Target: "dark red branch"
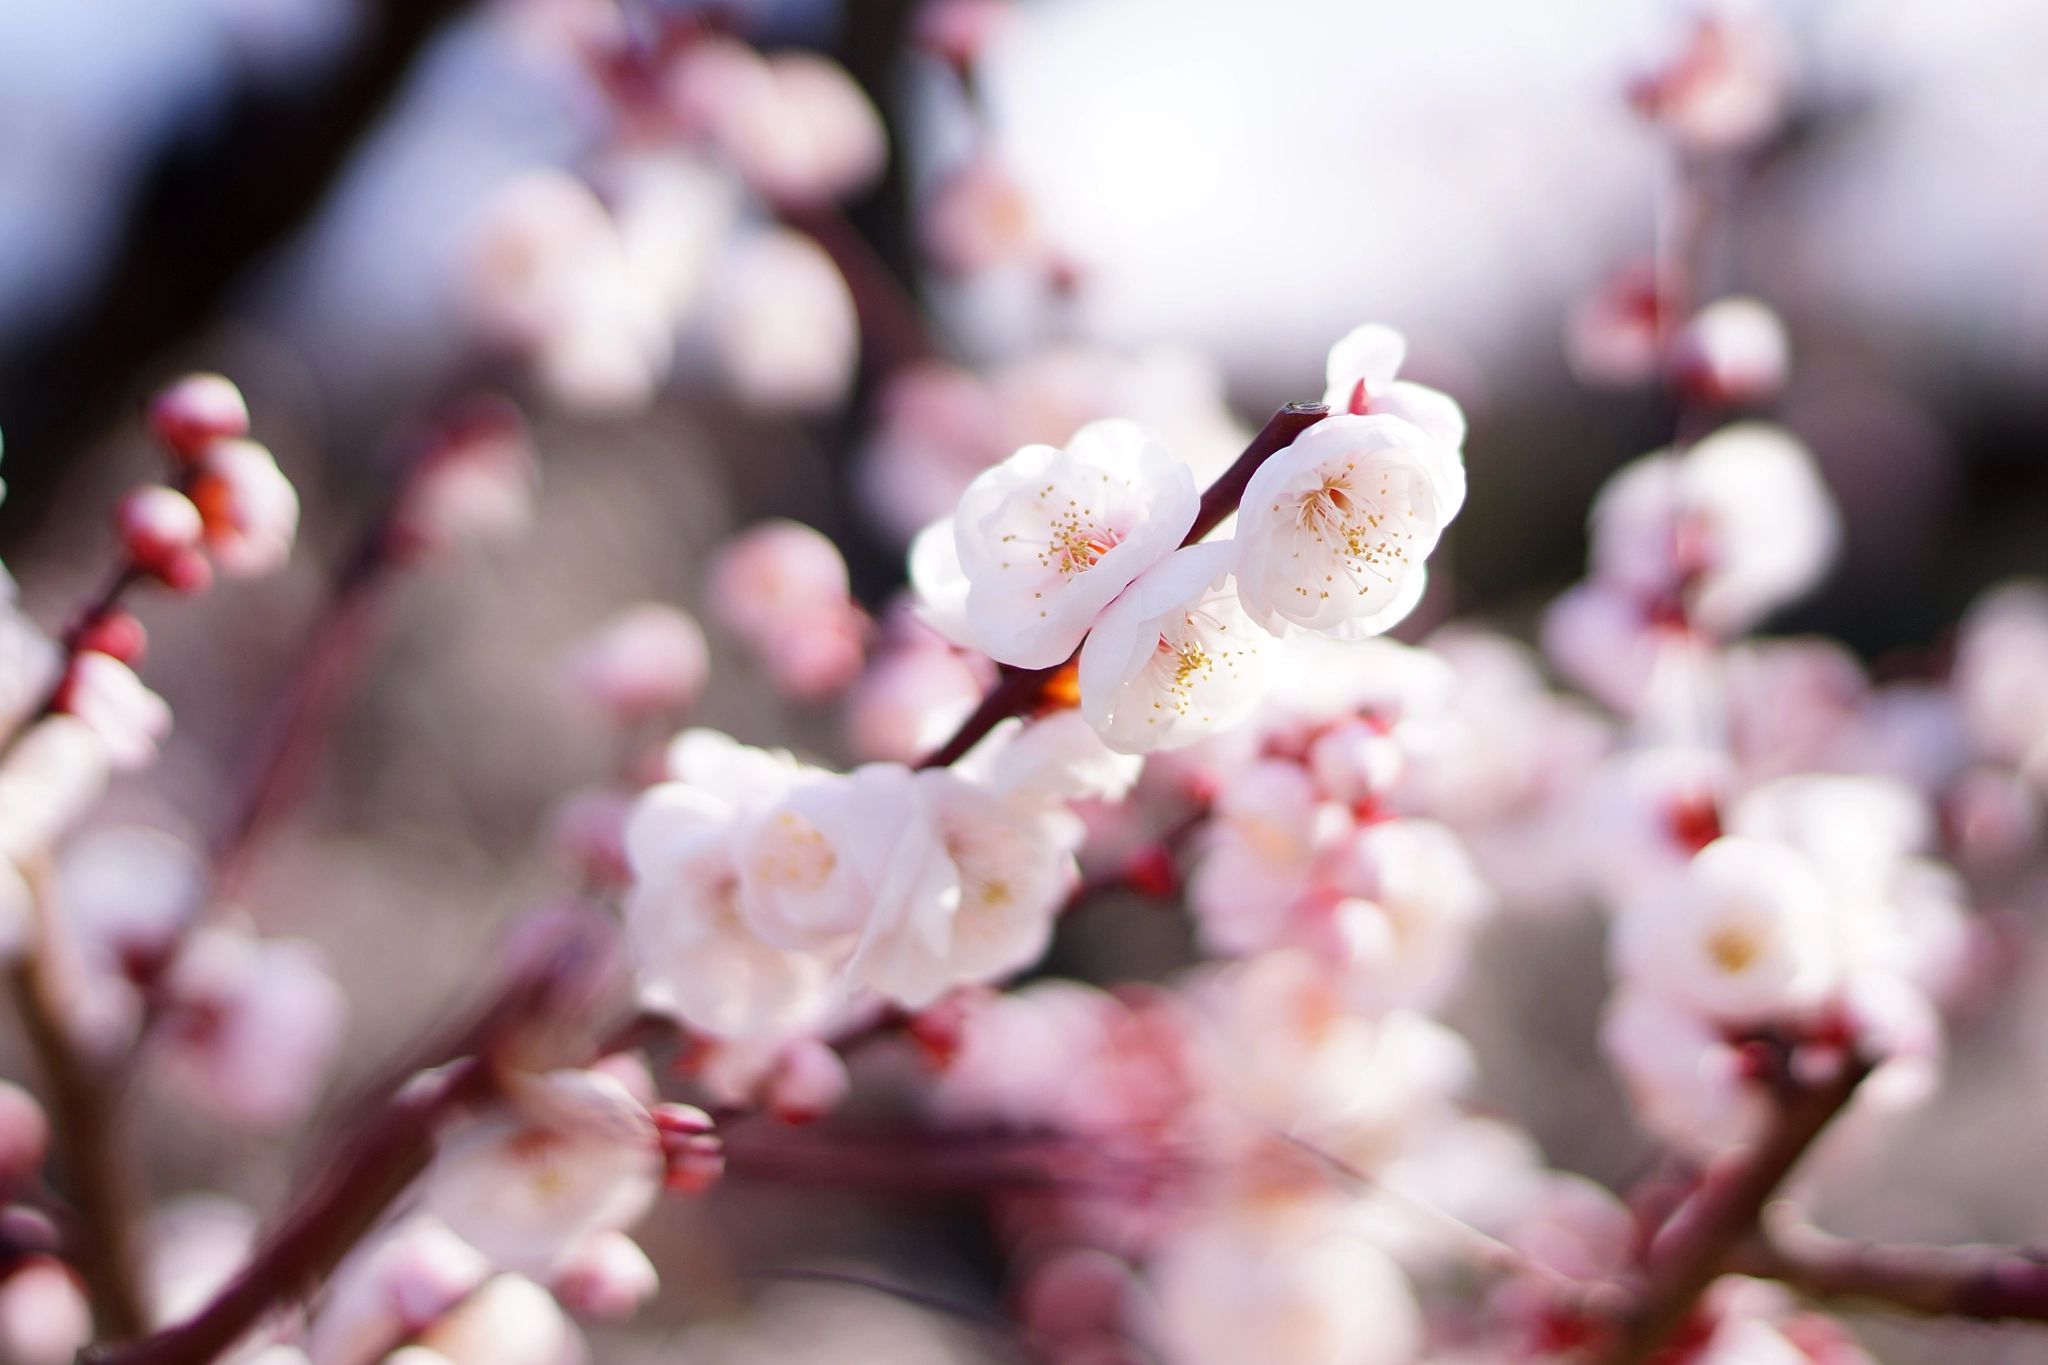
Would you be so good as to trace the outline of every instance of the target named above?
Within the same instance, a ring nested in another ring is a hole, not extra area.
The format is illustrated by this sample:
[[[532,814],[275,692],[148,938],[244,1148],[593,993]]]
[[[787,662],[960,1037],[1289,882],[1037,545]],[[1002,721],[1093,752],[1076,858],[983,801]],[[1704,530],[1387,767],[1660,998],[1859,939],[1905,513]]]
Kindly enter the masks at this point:
[[[1795,1046],[1770,1040],[1755,1045],[1773,1103],[1767,1128],[1756,1144],[1708,1171],[1695,1193],[1659,1233],[1647,1258],[1645,1286],[1604,1358],[1606,1365],[1632,1365],[1649,1359],[1688,1318],[1704,1290],[1730,1267],[1731,1258],[1757,1231],[1761,1211],[1808,1148],[1846,1104],[1872,1068],[1871,1060],[1844,1052],[1822,1076],[1804,1077],[1795,1066]]]
[[[1227,471],[1202,496],[1197,516],[1182,546],[1195,544],[1234,513],[1254,472],[1273,455],[1293,442],[1300,434],[1328,415],[1329,409],[1321,403],[1289,403],[1276,412]],[[1028,670],[1003,666],[1001,680],[946,743],[919,763],[920,768],[948,766],[962,757],[1004,719],[1031,714],[1045,703],[1049,685],[1075,663],[1073,658],[1052,668]]]
[[[1990,1320],[2015,1319],[2048,1322],[2048,1249],[1986,1245],[1948,1246],[1885,1244],[1839,1238],[1804,1224],[1759,1235],[1742,1249],[1734,1266],[1743,1273],[1776,1279],[1801,1293],[1819,1299],[1863,1299],[1916,1313]]]
[[[310,1293],[381,1217],[385,1209],[426,1166],[434,1151],[434,1134],[449,1118],[496,1095],[498,1063],[512,1058],[545,1031],[558,1038],[588,1022],[579,1018],[608,983],[615,963],[611,934],[592,917],[571,916],[545,926],[493,1002],[467,1027],[400,1067],[379,1093],[383,1096],[337,1150],[282,1224],[231,1283],[195,1318],[142,1340],[90,1356],[91,1365],[206,1365],[239,1340],[274,1307]],[[432,1078],[421,1079],[420,1071],[439,1066]]]

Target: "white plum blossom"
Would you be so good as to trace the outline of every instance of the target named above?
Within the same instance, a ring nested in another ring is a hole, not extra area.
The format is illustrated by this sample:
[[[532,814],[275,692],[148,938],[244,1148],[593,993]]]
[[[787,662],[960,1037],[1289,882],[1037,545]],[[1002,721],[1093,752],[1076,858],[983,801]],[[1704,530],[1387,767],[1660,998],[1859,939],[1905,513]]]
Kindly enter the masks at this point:
[[[1315,856],[1350,832],[1351,821],[1344,809],[1323,799],[1310,773],[1300,765],[1278,758],[1253,763],[1227,781],[1216,796],[1214,821],[1208,826],[1206,847],[1189,883],[1188,898],[1203,948],[1215,954],[1239,954],[1273,946],[1284,931],[1290,911],[1307,888]]]
[[[1839,511],[1810,454],[1788,431],[1765,422],[1744,422],[1720,429],[1681,455],[1660,451],[1627,464],[1603,486],[1590,515],[1590,574],[1651,604],[1666,602],[1683,607],[1687,620],[1720,637],[1736,634],[1813,587],[1831,564],[1840,536]]]
[[[658,1130],[646,1107],[612,1076],[595,1071],[565,1070],[510,1079],[508,1105],[467,1120],[443,1136],[426,1180],[423,1207],[500,1268],[539,1275],[549,1272],[590,1235],[624,1229],[645,1214],[662,1188],[663,1160]]]
[[[1236,546],[1227,540],[1181,548],[1134,580],[1102,614],[1082,649],[1079,668],[1082,713],[1112,748],[1129,754],[1182,746],[1245,720],[1263,696],[1275,650],[1272,637],[1254,625],[1239,602],[1230,573]]]
[[[1618,974],[1640,989],[1663,991],[1711,1019],[1730,1024],[1756,1024],[1814,1007],[1825,999],[1839,979],[1840,953],[1828,888],[1815,864],[1796,850],[1775,842],[1730,836],[1708,844],[1676,879],[1648,884],[1616,922],[1612,953]]]
[[[1002,662],[1025,668],[1047,668],[1066,661],[1104,610],[1133,580],[1176,550],[1193,523],[1200,502],[1191,472],[1142,428],[1128,421],[1110,420],[1085,426],[1064,449],[1029,445],[976,478],[963,496],[952,523],[958,567],[968,586],[963,598],[936,547],[912,556],[912,569],[921,595],[937,604],[963,600],[967,640]]]
[[[434,1323],[484,1283],[492,1274],[489,1260],[430,1214],[413,1213],[377,1232],[356,1247],[338,1267],[303,1343],[310,1365],[374,1365],[395,1341],[406,1340]]]
[[[1401,621],[1419,601],[1426,581],[1424,562],[1462,501],[1462,475],[1455,455],[1420,428],[1396,415],[1342,415],[1323,419],[1254,472],[1241,501],[1236,537],[1238,589],[1249,617],[1276,636],[1292,625],[1356,639],[1382,632]]]
[[[941,768],[914,774],[915,824],[892,860],[889,882],[881,888],[851,966],[854,980],[914,1009],[927,1005],[955,985],[994,979],[1026,966],[1045,952],[1054,917],[1079,880],[1072,852],[1080,843],[1079,821],[1063,810],[1002,797]]]
[[[1620,1070],[1640,1121],[1655,1134],[1684,1152],[1705,1157],[1753,1137],[1767,1115],[1763,1094],[1747,1082],[1740,1053],[1714,1025],[1663,992],[1626,986],[1610,1001],[1600,1030],[1603,1049]]]
[[[732,253],[709,318],[714,355],[724,376],[744,403],[763,410],[810,412],[831,408],[844,398],[859,361],[859,324],[852,292],[831,257],[810,237],[789,229],[769,228],[743,241]]]
[[[1285,1361],[1290,1365],[1404,1365],[1415,1358],[1424,1340],[1421,1314],[1406,1277],[1388,1255],[1323,1210],[1212,1216],[1175,1231],[1153,1258],[1146,1274],[1155,1302],[1157,1344],[1169,1365],[1236,1365],[1249,1360]]]
[[[1674,341],[1671,362],[1674,379],[1687,390],[1711,402],[1729,405],[1755,404],[1775,397],[1784,385],[1789,367],[1790,342],[1784,324],[1773,309],[1755,298],[1733,296],[1714,301],[1695,315]]]
[[[1440,391],[1395,377],[1406,357],[1406,340],[1398,331],[1381,324],[1362,324],[1331,347],[1326,364],[1326,390],[1322,401],[1336,414],[1384,414],[1402,418],[1423,430],[1454,457],[1462,451],[1466,433],[1465,416],[1456,401]],[[1461,461],[1453,458],[1445,468],[1445,522],[1455,515],[1464,499],[1464,473]]]
[[[1367,824],[1340,847],[1324,877],[1330,893],[1341,897],[1331,909],[1331,927],[1342,948],[1348,994],[1362,1007],[1383,1009],[1394,1004],[1433,1008],[1461,976],[1471,935],[1492,905],[1492,893],[1480,878],[1456,833],[1434,820],[1396,819]]]

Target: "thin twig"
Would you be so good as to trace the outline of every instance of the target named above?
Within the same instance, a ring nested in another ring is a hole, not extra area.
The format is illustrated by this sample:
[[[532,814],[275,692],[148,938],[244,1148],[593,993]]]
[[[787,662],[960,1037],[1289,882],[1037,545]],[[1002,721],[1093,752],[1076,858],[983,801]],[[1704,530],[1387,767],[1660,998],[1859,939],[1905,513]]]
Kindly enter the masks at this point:
[[[47,912],[38,894],[36,943],[15,965],[10,980],[27,1037],[44,1078],[56,1144],[66,1163],[70,1198],[77,1216],[74,1258],[87,1287],[96,1324],[103,1337],[119,1341],[139,1336],[147,1326],[133,1242],[136,1208],[134,1174],[123,1154],[118,1133],[119,1085],[78,1047],[57,998],[51,976]]]
[[[1182,545],[1196,544],[1236,510],[1251,476],[1263,463],[1330,412],[1320,403],[1289,403],[1276,412],[1227,471],[1203,494],[1195,520]],[[1000,680],[947,742],[919,763],[920,768],[945,767],[959,760],[1003,720],[1036,712],[1046,699],[1049,685],[1075,663],[1073,658],[1052,668],[1027,670],[1004,666]]]
[[[1803,1294],[1820,1299],[1862,1299],[1920,1314],[1990,1320],[2015,1319],[2048,1323],[2048,1248],[1989,1245],[1944,1246],[1882,1243],[1836,1237],[1803,1222],[1781,1224],[1767,1217],[1767,1226],[1739,1250],[1734,1265],[1743,1273],[1776,1279]]]

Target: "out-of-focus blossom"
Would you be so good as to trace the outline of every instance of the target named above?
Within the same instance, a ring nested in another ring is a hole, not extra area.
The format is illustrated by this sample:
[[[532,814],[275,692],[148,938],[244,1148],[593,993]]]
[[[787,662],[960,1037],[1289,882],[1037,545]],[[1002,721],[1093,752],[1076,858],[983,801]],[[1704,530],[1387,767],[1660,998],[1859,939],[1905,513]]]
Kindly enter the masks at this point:
[[[1773,309],[1755,298],[1734,295],[1709,304],[1693,317],[1674,339],[1670,363],[1672,379],[1685,394],[1715,405],[1738,406],[1758,404],[1776,397],[1784,385],[1790,365],[1790,342],[1784,324]]]
[[[632,806],[632,795],[614,788],[588,787],[571,794],[557,806],[550,820],[547,841],[552,854],[595,884],[606,886],[623,885],[632,879],[626,855],[625,833]]]
[[[1629,94],[1636,108],[1694,154],[1737,152],[1766,138],[1781,122],[1790,93],[1791,72],[1786,40],[1776,21],[1758,7],[1739,8],[1730,4],[1699,17],[1685,45],[1669,64],[1634,84]]]
[[[105,789],[112,765],[107,743],[86,720],[59,712],[35,723],[0,761],[0,852],[18,867],[48,852],[62,834],[88,811]]]
[[[1716,748],[1693,744],[1646,744],[1611,755],[1596,770],[1580,794],[1574,817],[1582,832],[1579,853],[1589,864],[1594,884],[1614,910],[1632,903],[1646,890],[1683,871],[1697,853],[1725,833],[1723,811],[1732,794],[1736,776],[1725,754]]]
[[[1286,1360],[1291,1365],[1400,1365],[1415,1358],[1424,1340],[1421,1314],[1405,1276],[1386,1254],[1330,1217],[1289,1210],[1263,1216],[1257,1213],[1207,1220],[1176,1230],[1146,1268],[1156,1311],[1158,1344],[1170,1365],[1220,1365],[1254,1359]]]
[[[628,275],[671,326],[679,327],[691,320],[704,304],[717,264],[739,212],[738,193],[730,178],[697,159],[663,149],[627,153],[600,166],[594,173],[610,207]]]
[[[1216,542],[1179,549],[1137,577],[1100,616],[1088,636],[1078,664],[1082,712],[1111,748],[1130,754],[1179,747],[1245,720],[1263,695],[1276,648],[1271,636],[1258,628],[1241,607],[1230,573],[1237,552],[1233,542]]]
[[[115,529],[123,549],[134,565],[176,592],[190,593],[202,590],[211,583],[211,567],[199,549],[205,525],[196,506],[184,494],[164,485],[144,484],[129,492],[117,505],[114,518]]]
[[[74,1272],[54,1257],[33,1254],[25,1259],[0,1282],[0,1354],[17,1365],[67,1365],[93,1338],[93,1323],[84,1290]]]
[[[984,691],[983,680],[969,664],[942,641],[892,650],[878,658],[852,690],[847,703],[847,733],[854,753],[862,759],[915,762],[941,745],[975,709]]]
[[[783,1049],[768,1079],[765,1098],[770,1112],[787,1123],[809,1123],[835,1110],[850,1092],[851,1082],[846,1068],[838,1053],[817,1039],[800,1039]]]
[[[637,1243],[621,1231],[605,1231],[590,1236],[574,1247],[548,1278],[548,1286],[560,1303],[583,1320],[620,1321],[630,1317],[640,1305],[659,1291],[658,1271]]]
[[[513,541],[530,527],[540,475],[527,427],[515,408],[502,402],[479,402],[453,413],[432,436],[430,445],[406,482],[391,531],[404,553],[442,556]]]
[[[1704,1158],[1753,1137],[1761,1128],[1767,1111],[1763,1093],[1749,1083],[1739,1051],[1701,1017],[1661,992],[1624,989],[1610,1000],[1601,1031],[1601,1044],[1627,1084],[1638,1118],[1652,1133],[1682,1151]]]
[[[474,234],[465,302],[485,339],[529,355],[550,396],[574,408],[598,412],[637,407],[648,399],[670,367],[674,321],[663,313],[662,300],[633,273],[617,225],[586,184],[562,171],[542,167],[508,180],[485,208]]]
[[[704,634],[694,618],[679,609],[660,603],[641,603],[627,609],[577,644],[562,660],[562,674],[569,685],[603,711],[626,724],[644,717],[674,714],[689,708],[701,690],[708,676],[709,660]]]
[[[881,118],[862,90],[840,65],[813,53],[789,52],[765,58],[738,41],[714,39],[694,44],[672,72],[672,95],[678,108],[704,130],[740,174],[767,199],[782,206],[808,206],[848,196],[874,181],[886,162],[888,147]]]
[[[1734,635],[1811,588],[1830,565],[1840,536],[1839,512],[1808,451],[1782,428],[1752,421],[1723,428],[1681,455],[1654,453],[1625,466],[1603,487],[1590,515],[1592,576],[1649,603],[1668,600],[1683,607],[1688,620],[1717,635]]]
[[[1970,735],[1981,753],[2025,773],[2038,786],[2048,786],[2048,588],[2030,580],[2001,586],[1978,601],[1964,619],[1957,647],[1955,686]]]
[[[1274,945],[1283,931],[1288,913],[1306,889],[1314,856],[1347,834],[1352,824],[1344,811],[1323,801],[1310,774],[1298,764],[1276,759],[1251,764],[1219,790],[1207,847],[1189,883],[1189,901],[1204,948],[1215,953],[1243,953]]]
[[[889,1295],[847,1287],[804,1285],[775,1288],[763,1296],[744,1317],[704,1322],[687,1329],[677,1345],[682,1358],[724,1365],[843,1365],[847,1362],[888,1362],[892,1365],[972,1365],[986,1357],[953,1337],[940,1318]]]
[[[1581,383],[1598,388],[1626,388],[1645,384],[1658,374],[1663,358],[1663,330],[1672,307],[1660,290],[1655,263],[1639,260],[1614,273],[1571,311],[1564,336],[1565,356],[1574,375]]]
[[[300,509],[297,493],[266,447],[242,438],[215,441],[202,452],[187,488],[204,521],[206,547],[217,570],[230,577],[258,577],[282,567],[289,558],[298,527]]]
[[[625,1229],[646,1213],[662,1186],[661,1140],[649,1111],[613,1077],[590,1071],[559,1071],[515,1079],[505,1108],[475,1117],[445,1135],[426,1179],[424,1207],[499,1267],[544,1276],[592,1234]]]
[[[1031,205],[1021,186],[991,158],[975,157],[951,172],[931,193],[923,205],[920,226],[923,243],[940,268],[958,275],[969,275],[1033,256],[1041,245]]]
[[[219,374],[195,372],[160,391],[150,402],[147,417],[152,434],[180,461],[193,463],[217,440],[245,437],[249,429],[249,413],[244,399],[236,384]]]
[[[1029,445],[973,480],[952,521],[958,574],[965,579],[965,619],[972,643],[1000,661],[1027,668],[1051,667],[1065,661],[1112,600],[1143,572],[1171,555],[1192,525],[1200,501],[1190,472],[1144,429],[1129,421],[1109,420],[1085,426],[1064,449]],[[921,597],[940,603],[960,596],[956,580],[941,580],[942,561],[913,556],[912,573]]]
[[[426,1357],[418,1365],[444,1361],[449,1365],[583,1365],[589,1358],[587,1345],[551,1294],[531,1280],[517,1274],[501,1274],[491,1279],[420,1334],[416,1348]]]
[[[2040,799],[2023,779],[2009,770],[1982,764],[1961,773],[1944,797],[1944,821],[1960,860],[1966,864],[2011,866],[2039,843],[2044,825]]]
[[[1212,362],[1184,348],[1157,345],[1130,355],[1099,346],[1061,343],[999,365],[980,375],[933,361],[905,368],[885,388],[879,421],[860,466],[860,489],[865,507],[884,529],[906,542],[922,528],[951,513],[975,476],[1027,444],[1065,445],[1087,423],[1114,417],[1138,421],[1192,470],[1198,487],[1213,482],[1239,454],[1250,437],[1228,408],[1222,374]]]
[[[352,1251],[335,1272],[329,1290],[312,1322],[304,1343],[311,1365],[374,1365],[395,1342],[409,1339],[434,1323],[482,1285],[492,1272],[489,1261],[435,1218],[417,1212],[375,1234]]]
[[[929,0],[919,7],[912,31],[912,39],[918,46],[963,69],[972,64],[987,44],[1013,20],[1015,15],[1011,0]]]
[[[1464,415],[1455,400],[1437,390],[1395,377],[1406,357],[1406,338],[1385,325],[1367,323],[1355,329],[1331,347],[1326,363],[1326,389],[1323,401],[1335,414],[1386,415],[1400,418],[1419,428],[1454,458],[1462,451],[1466,430]],[[1441,521],[1448,522],[1462,506],[1465,489],[1462,462],[1455,458],[1445,461],[1436,479]]]
[[[66,845],[58,860],[50,894],[90,967],[145,978],[165,966],[179,936],[202,907],[207,889],[207,873],[197,854],[187,844],[159,830],[111,825],[86,831]]]
[[[1730,1024],[1757,1023],[1818,1005],[1839,980],[1840,960],[1826,883],[1811,862],[1789,847],[1762,840],[1728,837],[1707,845],[1676,880],[1648,885],[1616,922],[1612,952],[1618,974],[1638,989],[1664,992],[1709,1017]]]
[[[1492,905],[1492,893],[1478,875],[1456,834],[1431,820],[1395,819],[1366,825],[1341,846],[1318,882],[1336,900],[1330,907],[1328,929],[1340,947],[1349,996],[1365,1008],[1378,1010],[1397,1005],[1434,1008],[1461,976],[1471,935]]]
[[[316,946],[300,939],[262,940],[229,928],[205,928],[191,936],[169,970],[164,985],[167,1009],[161,1045],[165,1066],[195,1101],[226,1120],[255,1129],[276,1129],[302,1120],[319,1095],[345,1026],[348,1003]]]
[[[798,700],[818,700],[842,690],[859,674],[868,626],[867,618],[850,597],[846,566],[836,546],[821,533],[793,521],[774,519],[759,524],[720,549],[711,561],[709,599],[717,621],[749,642],[778,688]]]
[[[207,1305],[249,1258],[258,1229],[255,1212],[239,1201],[219,1195],[198,1194],[180,1197],[156,1211],[147,1226],[145,1278],[151,1321],[160,1328],[185,1321]]]
[[[1355,639],[1386,631],[1414,609],[1426,581],[1423,563],[1462,501],[1462,475],[1456,455],[1410,422],[1389,414],[1357,416],[1347,414],[1324,419],[1258,468],[1245,491],[1238,520],[1236,575],[1245,609],[1253,620],[1277,636],[1293,625]]]
[[[713,346],[722,372],[741,401],[764,410],[819,411],[838,405],[851,384],[859,357],[860,332],[853,296],[833,260],[807,235],[776,227],[755,234],[733,249],[710,320]]]
[[[112,767],[122,770],[145,768],[156,759],[158,742],[168,734],[173,720],[168,703],[144,685],[129,666],[110,656],[86,650],[75,655],[54,703],[54,710],[75,716],[88,725],[103,742]]]
[[[0,1190],[11,1189],[39,1172],[48,1147],[49,1124],[41,1106],[29,1092],[11,1082],[0,1081]]]

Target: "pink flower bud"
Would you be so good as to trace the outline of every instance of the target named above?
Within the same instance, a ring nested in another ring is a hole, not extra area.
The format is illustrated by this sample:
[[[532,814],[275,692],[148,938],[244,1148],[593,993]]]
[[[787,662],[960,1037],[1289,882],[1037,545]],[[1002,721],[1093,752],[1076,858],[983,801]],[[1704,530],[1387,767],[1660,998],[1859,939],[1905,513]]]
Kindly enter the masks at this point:
[[[131,667],[139,665],[147,653],[147,633],[140,621],[126,608],[115,606],[96,618],[80,632],[75,647],[82,652],[96,652],[110,656]]]
[[[17,1365],[69,1365],[75,1354],[92,1339],[91,1316],[81,1284],[73,1272],[53,1257],[37,1255],[27,1258],[0,1286],[0,1356]]]
[[[0,1188],[11,1188],[35,1176],[40,1169],[48,1147],[49,1125],[41,1106],[28,1091],[10,1082],[0,1081]]]
[[[837,406],[853,380],[860,349],[859,319],[851,290],[831,257],[806,234],[778,228],[756,234],[734,249],[725,268],[725,282],[710,319],[711,341],[717,363],[740,399],[750,407],[771,411],[819,412]]]
[[[1752,298],[1730,296],[1701,309],[1674,341],[1670,375],[1683,393],[1700,401],[1727,406],[1759,404],[1777,396],[1783,387],[1789,366],[1789,340],[1782,320],[1766,305]]]
[[[877,661],[854,689],[848,700],[847,729],[853,750],[860,759],[914,762],[939,747],[978,706],[984,687],[973,669],[952,650],[942,645],[905,648]]]
[[[256,577],[281,567],[289,557],[300,517],[297,494],[266,448],[252,441],[233,439],[213,442],[200,454],[189,492],[204,521],[206,544],[219,571],[233,577]]]
[[[649,1110],[659,1134],[665,1168],[664,1185],[670,1192],[687,1195],[701,1194],[717,1183],[724,1170],[722,1147],[709,1114],[693,1106],[665,1102]]]
[[[512,541],[525,532],[531,522],[540,471],[524,421],[511,403],[493,399],[468,405],[446,420],[409,479],[396,514],[393,532],[401,553],[442,557],[471,548]]]
[[[88,724],[104,742],[113,767],[130,771],[148,766],[156,758],[157,744],[171,729],[172,715],[166,702],[142,683],[130,667],[111,656],[89,651],[77,653],[55,699],[54,710],[76,716]]]
[[[1565,333],[1566,358],[1576,379],[1593,388],[1628,388],[1646,383],[1658,372],[1664,322],[1672,307],[1659,288],[1655,266],[1649,261],[1637,261],[1619,271],[1573,309]]]
[[[360,1243],[339,1268],[306,1337],[307,1354],[316,1365],[357,1365],[378,1359],[393,1341],[406,1339],[431,1326],[485,1282],[492,1270],[486,1258],[433,1217],[415,1214]]]
[[[766,1093],[766,1104],[778,1119],[794,1125],[815,1121],[836,1108],[850,1091],[850,1081],[843,1059],[830,1047],[817,1039],[801,1039],[784,1050],[769,1080]]]
[[[1686,45],[1668,65],[1632,86],[1629,97],[1639,112],[1665,129],[1686,150],[1706,154],[1735,152],[1760,142],[1777,127],[1783,116],[1790,90],[1790,65],[1783,33],[1769,16],[1759,12],[1705,14],[1698,20]]]
[[[963,71],[971,67],[991,39],[1013,20],[1014,10],[1011,0],[929,0],[919,11],[913,25],[912,40],[916,45]]]
[[[164,389],[149,403],[148,422],[153,434],[177,459],[189,463],[197,460],[209,445],[218,440],[245,436],[249,428],[249,415],[243,396],[233,382],[215,373],[194,373]]]
[[[131,491],[118,503],[113,521],[124,551],[136,566],[177,591],[191,592],[203,589],[211,580],[211,569],[198,550],[205,527],[197,507],[184,494],[163,485],[145,484]]]
[[[809,702],[821,701],[842,692],[861,672],[868,618],[849,603],[837,609],[797,615],[783,622],[781,629],[755,641],[763,664],[775,689],[794,700]]]
[[[626,723],[685,710],[698,696],[708,675],[708,653],[702,630],[688,613],[660,603],[643,603],[627,609],[576,646],[563,660],[563,675],[570,686],[617,720]]]
[[[198,1104],[222,1119],[253,1129],[276,1129],[300,1120],[317,1098],[340,1039],[348,1005],[316,946],[301,940],[261,940],[223,927],[194,933],[167,976],[165,1054],[167,1068]]]
[[[549,1278],[549,1287],[563,1306],[581,1319],[600,1321],[617,1321],[629,1318],[640,1305],[659,1290],[659,1278],[655,1268],[639,1245],[623,1232],[611,1231],[592,1235],[570,1251]]]
[[[794,615],[838,606],[848,599],[849,582],[845,563],[836,545],[821,533],[794,521],[778,519],[764,521],[718,549],[710,568],[710,597],[713,613],[722,625],[749,639],[776,629]]]

